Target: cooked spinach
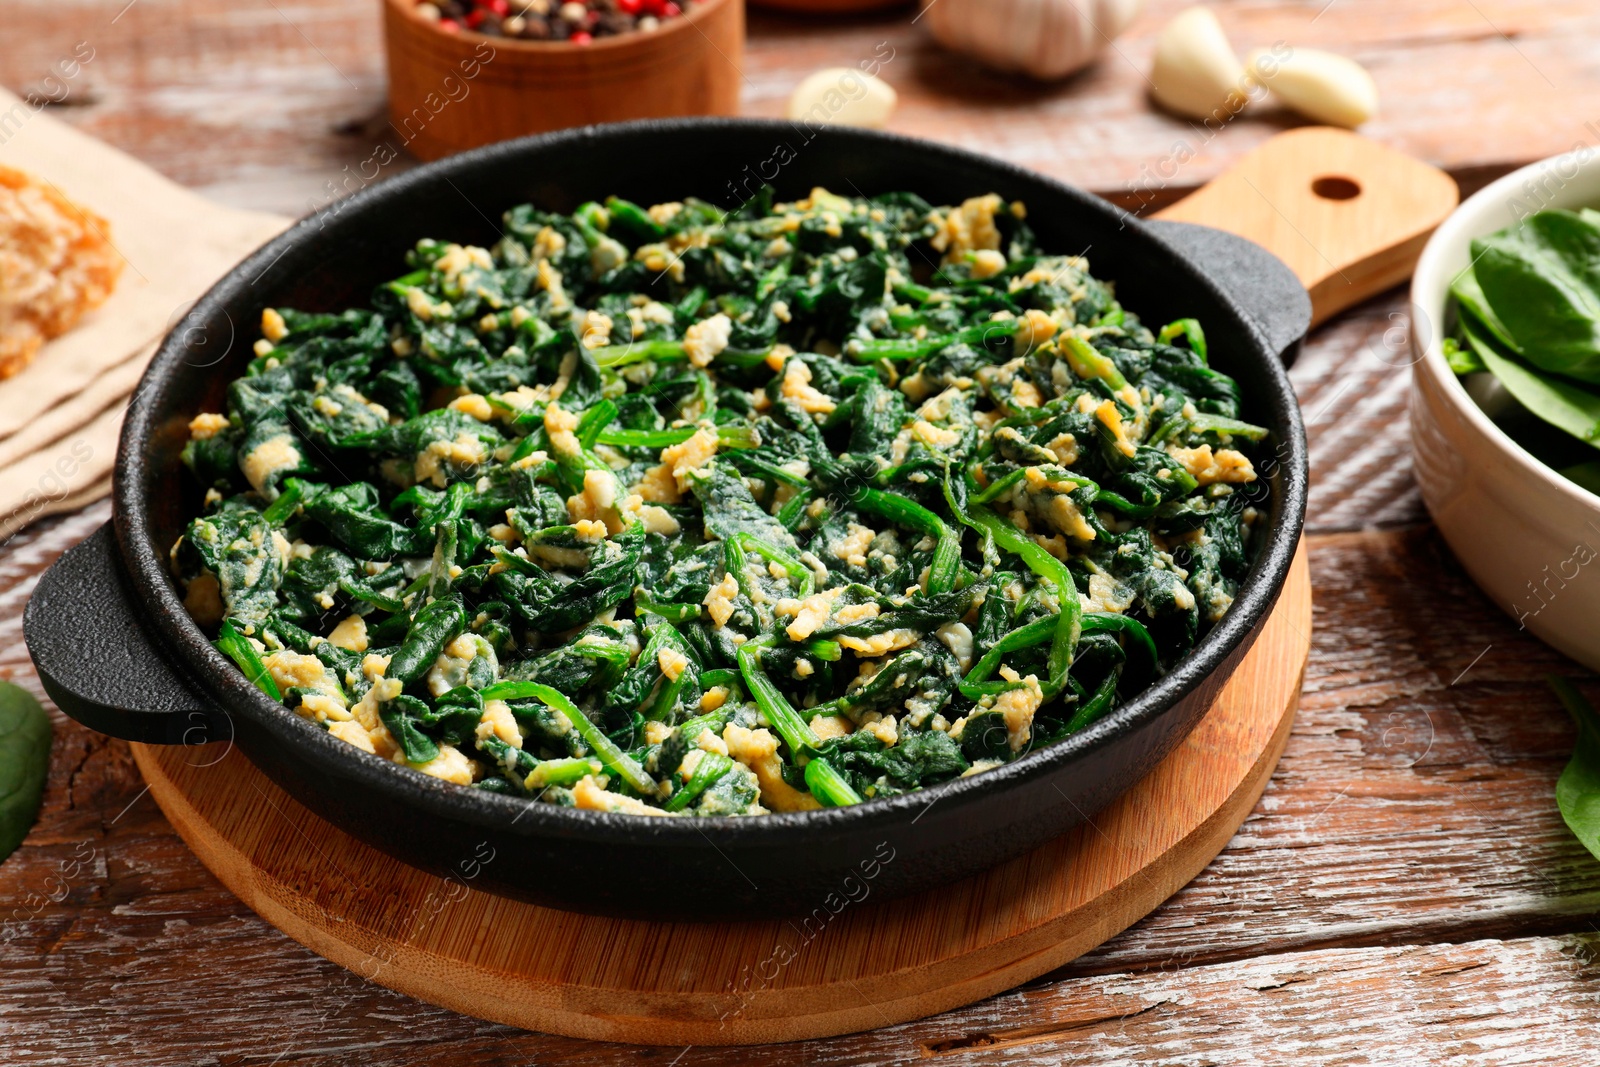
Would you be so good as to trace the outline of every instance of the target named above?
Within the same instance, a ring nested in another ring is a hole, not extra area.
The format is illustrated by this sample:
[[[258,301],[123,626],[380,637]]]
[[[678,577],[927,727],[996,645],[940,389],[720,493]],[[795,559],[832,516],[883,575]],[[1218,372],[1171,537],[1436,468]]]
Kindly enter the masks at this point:
[[[562,216],[524,205],[505,213],[506,237],[489,249],[422,240],[366,310],[324,315],[268,308],[249,371],[229,388],[227,411],[196,416],[185,458],[208,499],[171,554],[190,609],[260,690],[356,747],[450,781],[544,802],[636,814],[733,815],[855,804],[989,769],[1088,726],[1172,667],[1226,612],[1249,566],[1260,428],[1241,421],[1238,386],[1210,365],[1206,334],[1189,318],[1152,333],[1081,260],[1039,250],[1021,206],[990,195],[939,208],[906,194],[855,200],[821,191],[781,205],[768,192],[731,213],[698,200],[644,207],[615,199]]]

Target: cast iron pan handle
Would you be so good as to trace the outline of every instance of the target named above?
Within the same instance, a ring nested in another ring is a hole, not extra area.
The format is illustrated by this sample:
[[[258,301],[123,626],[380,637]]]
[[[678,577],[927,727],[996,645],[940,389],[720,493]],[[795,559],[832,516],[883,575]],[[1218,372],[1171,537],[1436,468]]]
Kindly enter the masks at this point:
[[[197,744],[231,737],[231,722],[226,714],[200,695],[173,669],[148,637],[138,609],[128,595],[111,523],[105,524],[84,541],[66,552],[40,579],[24,614],[24,638],[45,690],[66,715],[92,729],[126,740],[157,744]]]
[[[1209,226],[1153,219],[1144,225],[1215,281],[1240,307],[1269,350],[1279,353],[1285,364],[1292,364],[1299,351],[1300,343],[1311,324],[1312,304],[1306,290],[1291,269],[1269,251],[1250,240]]]

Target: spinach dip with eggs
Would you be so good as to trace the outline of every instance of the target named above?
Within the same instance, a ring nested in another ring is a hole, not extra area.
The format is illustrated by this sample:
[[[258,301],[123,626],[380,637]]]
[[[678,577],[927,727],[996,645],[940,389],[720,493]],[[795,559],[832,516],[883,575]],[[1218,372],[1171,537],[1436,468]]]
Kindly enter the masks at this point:
[[[855,804],[990,769],[1085,728],[1169,669],[1227,612],[1251,557],[1253,454],[1267,431],[1242,421],[1236,382],[1210,368],[1201,325],[1184,319],[1153,331],[1124,309],[1083,259],[1040,250],[1021,205],[990,194],[941,208],[905,193],[860,199],[816,189],[805,200],[774,204],[770,190],[730,212],[695,199],[646,207],[614,198],[565,215],[517,206],[492,249],[423,239],[367,308],[332,315],[268,308],[248,371],[228,388],[226,411],[196,416],[184,456],[207,501],[171,551],[189,611],[260,690],[354,747],[450,782],[554,804],[650,816],[749,815]]]

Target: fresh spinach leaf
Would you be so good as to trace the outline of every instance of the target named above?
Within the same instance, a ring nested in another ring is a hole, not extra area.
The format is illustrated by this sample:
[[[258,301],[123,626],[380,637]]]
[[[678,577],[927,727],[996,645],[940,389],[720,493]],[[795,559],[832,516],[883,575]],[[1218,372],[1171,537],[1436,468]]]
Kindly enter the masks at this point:
[[[1557,784],[1556,795],[1559,808],[1570,830],[1596,858],[1600,860],[1600,714],[1571,682],[1563,678],[1549,677],[1549,682],[1576,725],[1578,734],[1573,753]]]
[[[1540,369],[1600,384],[1600,226],[1572,211],[1546,210],[1533,215],[1520,224],[1472,242],[1473,274],[1488,304],[1507,331],[1506,343]]]
[[[1475,353],[1508,391],[1530,412],[1570,434],[1593,445],[1600,446],[1600,394],[1554,375],[1540,371],[1515,358],[1501,354],[1479,334],[1474,326],[1464,320],[1463,330]]]
[[[21,843],[33,825],[39,809],[48,769],[52,732],[49,716],[31,694],[13,683],[0,680],[0,862],[10,855]]]

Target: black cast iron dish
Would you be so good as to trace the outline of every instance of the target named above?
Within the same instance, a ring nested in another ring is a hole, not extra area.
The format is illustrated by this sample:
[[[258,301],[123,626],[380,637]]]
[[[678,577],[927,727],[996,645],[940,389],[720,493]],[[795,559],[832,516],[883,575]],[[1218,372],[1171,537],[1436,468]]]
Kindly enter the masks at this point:
[[[474,882],[479,887],[565,909],[663,919],[721,919],[808,911],[868,859],[893,855],[875,879],[874,893],[889,897],[958,879],[1013,857],[1072,827],[1125,791],[1188,734],[1248,649],[1280,591],[1299,540],[1306,498],[1306,447],[1295,397],[1283,368],[1309,323],[1310,302],[1287,268],[1259,247],[1218,231],[1177,223],[1139,223],[1089,194],[974,154],[885,134],[848,130],[812,131],[761,121],[683,120],[592,128],[491,146],[387,180],[300,222],[228,273],[165,339],[127,413],[116,470],[114,521],[65,555],[42,579],[25,615],[26,640],[46,689],[68,715],[100,731],[149,743],[195,743],[232,737],[252,761],[305,806],[360,839],[425,870],[446,871],[487,842],[495,856]],[[201,502],[178,460],[192,415],[220,409],[227,383],[243,371],[263,306],[331,310],[360,305],[420,236],[489,245],[500,210],[526,200],[562,212],[611,193],[647,203],[693,195],[732,202],[756,191],[759,171],[788,199],[819,185],[857,196],[910,188],[936,204],[991,191],[1025,202],[1043,247],[1062,253],[1087,251],[1097,276],[1115,281],[1120,302],[1151,322],[1191,315],[1203,320],[1218,367],[1239,381],[1248,418],[1270,428],[1274,459],[1261,467],[1270,513],[1256,563],[1227,616],[1184,663],[1135,699],[1070,739],[983,775],[855,807],[745,819],[652,819],[548,806],[450,785],[360,752],[264,696],[218,651],[183,609],[167,568],[167,551]]]

